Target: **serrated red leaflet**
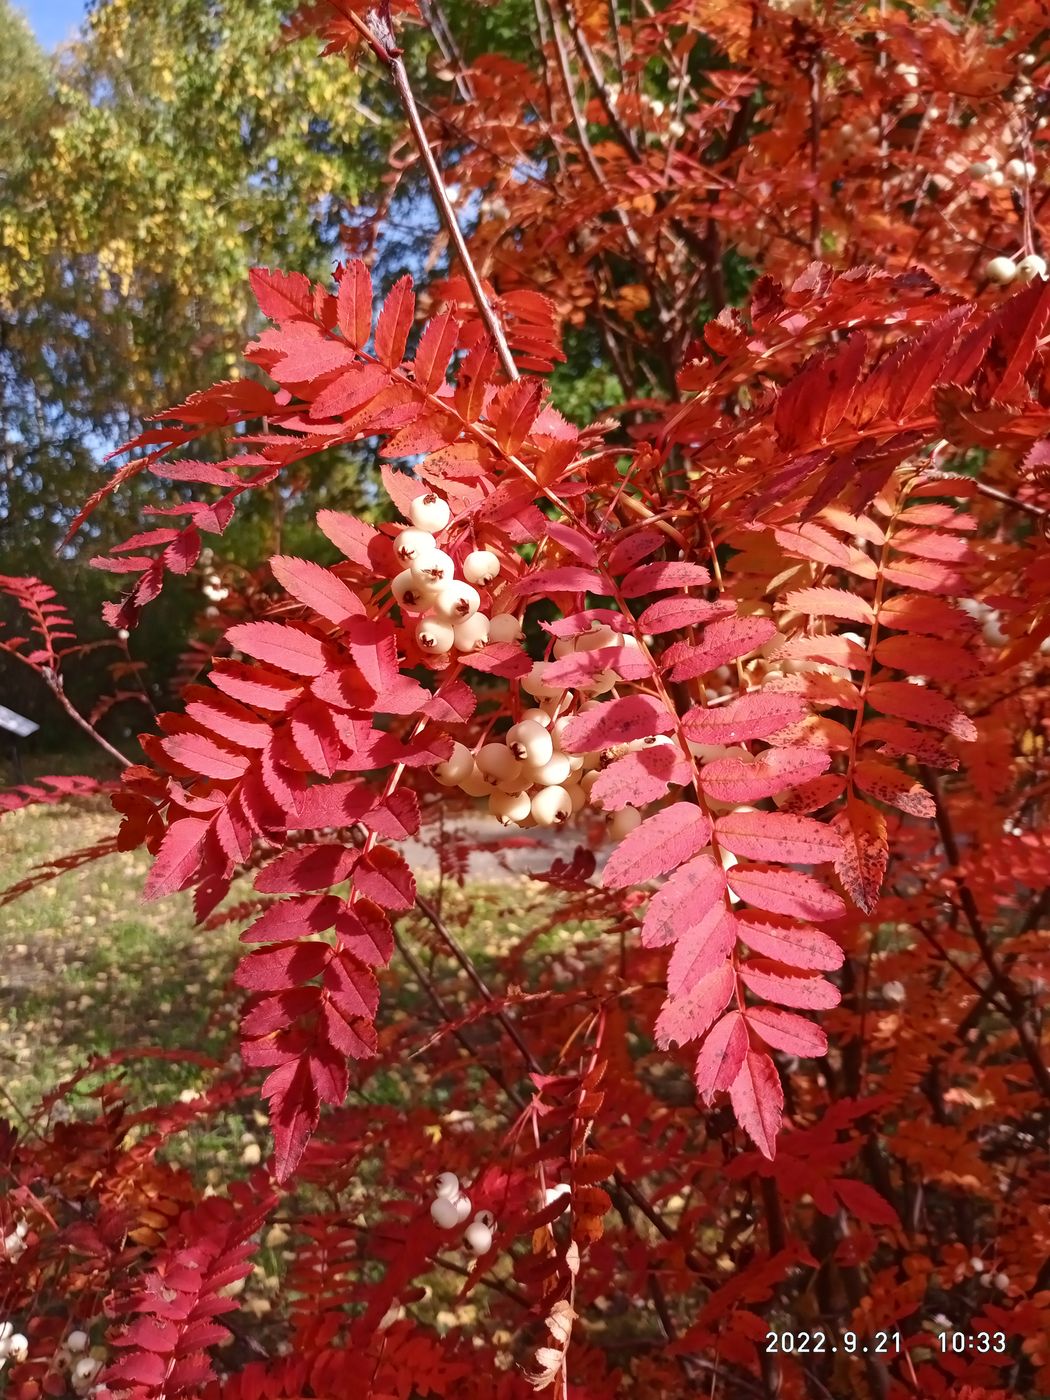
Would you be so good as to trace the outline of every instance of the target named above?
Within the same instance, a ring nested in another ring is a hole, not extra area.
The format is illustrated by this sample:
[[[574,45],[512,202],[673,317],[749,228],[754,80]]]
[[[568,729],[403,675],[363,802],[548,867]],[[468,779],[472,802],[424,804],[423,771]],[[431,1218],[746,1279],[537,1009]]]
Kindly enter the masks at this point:
[[[793,747],[766,750],[751,762],[730,757],[713,760],[702,767],[700,777],[701,785],[706,795],[714,800],[727,803],[748,803],[771,797],[776,793],[805,782],[825,772],[830,764],[830,755],[820,749]]]
[[[527,675],[532,669],[532,661],[520,646],[514,643],[491,643],[479,651],[465,654],[462,661],[471,668],[486,673],[499,675],[507,679],[515,679]]]
[[[590,791],[592,800],[606,811],[617,811],[629,805],[644,806],[661,799],[672,784],[681,786],[690,781],[691,766],[675,744],[653,744],[622,756],[600,772]]]
[[[799,785],[778,800],[777,805],[781,811],[803,815],[809,815],[822,809],[841,796],[846,787],[847,779],[845,774],[829,773],[817,777]]]
[[[239,936],[243,942],[258,942],[281,941],[303,935],[322,932],[335,924],[344,903],[334,895],[311,895],[282,900],[270,907]]]
[[[242,776],[248,767],[248,760],[246,756],[223,747],[199,733],[187,732],[160,739],[160,746],[177,764],[193,773],[221,781],[232,781]]]
[[[663,703],[651,696],[632,695],[597,704],[594,708],[574,716],[565,730],[562,742],[567,753],[585,753],[668,733],[674,728],[674,718]]]
[[[277,944],[250,952],[240,962],[234,975],[236,985],[255,991],[279,991],[299,986],[320,975],[326,968],[333,953],[328,943],[316,941],[305,940],[284,944]]]
[[[967,586],[965,571],[937,562],[904,556],[900,556],[883,568],[884,578],[902,588],[954,595],[964,594]]]
[[[371,334],[372,318],[372,284],[368,269],[360,259],[354,259],[342,268],[339,283],[337,303],[338,326],[345,340],[356,349],[362,349],[367,343]]]
[[[519,597],[531,597],[562,593],[586,593],[607,594],[609,586],[599,573],[579,566],[572,565],[549,569],[542,569],[528,574],[519,579],[514,588],[515,595]]]
[[[375,335],[375,354],[380,363],[390,368],[398,368],[403,358],[415,311],[415,301],[412,278],[406,274],[397,280],[387,296],[377,321]]]
[[[614,575],[624,574],[665,544],[668,538],[660,531],[650,526],[636,531],[618,540],[609,552],[608,561],[609,572]]]
[[[704,918],[710,909],[722,901],[726,888],[726,874],[710,855],[702,854],[681,865],[652,897],[644,918],[641,940],[646,948],[655,948],[669,945],[688,930],[694,922]]]
[[[705,1035],[727,1006],[737,985],[734,970],[727,961],[720,967],[706,976],[685,995],[666,999],[655,1024],[654,1033],[657,1045],[665,1051],[673,1045],[682,1046]]]
[[[704,628],[701,640],[695,645],[683,643],[669,651],[664,660],[666,664],[673,662],[670,675],[673,682],[691,679],[708,673],[757,649],[777,634],[777,628],[771,620],[759,617],[730,616],[708,622]]]
[[[420,713],[442,724],[464,722],[470,719],[477,705],[477,697],[471,687],[461,680],[444,681],[441,686],[421,708]]]
[[[708,841],[711,831],[710,822],[693,803],[677,802],[648,817],[623,839],[608,861],[602,875],[602,883],[605,888],[620,888],[646,881],[675,868],[696,854]]]
[[[498,443],[507,454],[514,454],[518,452],[527,438],[539,411],[545,387],[541,380],[522,378],[502,386],[497,392],[489,408],[489,417],[493,425]]]
[[[845,956],[840,946],[832,939],[814,928],[785,921],[780,922],[737,917],[738,937],[756,954],[773,959],[789,967],[819,971],[833,971],[842,966]]]
[[[971,543],[966,539],[957,535],[926,530],[905,528],[897,531],[892,538],[893,548],[901,553],[932,561],[949,564],[962,564],[972,562],[975,556]]]
[[[323,985],[342,1015],[347,1018],[359,1017],[370,1019],[374,1016],[379,1000],[379,987],[372,970],[347,950],[341,949],[323,968]]]
[[[959,740],[972,741],[977,737],[976,727],[971,719],[949,700],[929,688],[904,681],[879,682],[869,686],[866,699],[875,709],[886,715],[927,725],[948,733]]]
[[[728,1090],[739,1071],[748,1049],[749,1042],[745,1019],[739,1011],[733,1011],[724,1016],[711,1030],[700,1049],[695,1063],[694,1078],[698,1091],[706,1102],[710,1103],[716,1093]]]
[[[798,450],[826,439],[840,423],[850,404],[864,365],[868,346],[867,335],[855,330],[829,350],[816,352],[808,359],[802,369],[782,390],[777,400],[773,421],[774,429],[782,448]]]
[[[913,757],[930,765],[956,771],[960,766],[960,760],[944,746],[934,735],[899,722],[886,719],[875,719],[865,722],[863,729],[864,743],[879,742],[883,745],[878,752],[896,758]]]
[[[936,815],[936,805],[932,797],[919,781],[875,759],[863,758],[854,767],[853,778],[857,787],[869,796],[916,817],[929,818]]]
[[[377,543],[385,540],[373,527],[351,515],[326,509],[318,512],[317,517],[318,526],[325,535],[347,559],[365,568],[371,567],[370,551]]]
[[[402,911],[412,907],[416,896],[416,883],[411,871],[402,857],[396,852],[378,845],[362,856],[355,872],[354,889],[384,909]]]
[[[755,860],[814,864],[833,859],[839,854],[840,844],[838,836],[830,827],[810,818],[777,812],[751,812],[735,811],[718,818],[715,823],[715,831],[719,842],[736,855]]]
[[[330,710],[318,701],[308,700],[296,707],[291,717],[289,732],[296,750],[305,765],[312,771],[326,777],[332,776],[340,766],[345,756],[345,749]]]
[[[783,1111],[783,1089],[775,1066],[771,1058],[763,1052],[748,1050],[739,1070],[730,1087],[730,1098],[736,1119],[764,1156],[771,1160],[775,1157],[776,1138],[781,1126]]]
[[[800,1058],[819,1058],[827,1053],[827,1036],[819,1026],[807,1019],[792,1012],[764,1006],[748,1008],[745,1014],[748,1023],[765,1042],[775,1049]]]
[[[640,632],[657,634],[683,629],[710,619],[713,610],[717,610],[720,605],[686,595],[677,595],[653,602],[640,613],[637,624]]]
[[[875,658],[881,665],[891,667],[909,674],[924,676],[938,681],[951,683],[968,678],[978,671],[978,664],[973,654],[960,646],[928,636],[919,641],[909,636],[890,636],[880,639],[875,650]]]
[[[413,374],[416,381],[425,392],[434,393],[444,384],[447,370],[458,341],[460,325],[451,312],[446,310],[431,319],[426,325],[419,339],[413,362]]]
[[[835,864],[836,872],[847,894],[863,912],[870,914],[877,904],[888,861],[888,840],[885,816],[865,801],[850,797],[844,810],[832,819],[841,839],[841,849]]]
[[[687,562],[670,562],[658,561],[633,568],[621,582],[620,591],[624,598],[633,599],[645,596],[650,593],[668,589],[698,587],[709,585],[711,580],[708,570],[700,565]]]
[[[394,950],[393,935],[389,919],[379,906],[368,898],[358,898],[351,904],[342,906],[334,921],[335,930],[341,945],[363,962],[373,966],[384,966],[389,962]]]
[[[332,571],[312,562],[287,556],[278,555],[271,558],[270,565],[275,578],[290,595],[327,620],[338,625],[344,623],[349,617],[365,613],[364,604]]]
[[[290,321],[277,328],[265,330],[254,348],[267,352],[267,372],[280,384],[301,388],[351,365],[354,359],[353,351],[341,342],[325,335],[321,328],[311,322],[301,321]]]
[[[586,689],[592,678],[609,669],[625,680],[640,680],[652,674],[653,666],[648,656],[639,649],[621,646],[611,646],[590,651],[571,653],[547,664],[544,674],[545,684],[567,688],[577,687]]]
[[[222,660],[208,673],[216,688],[232,699],[262,710],[278,713],[286,712],[302,693],[302,686],[285,675],[260,666],[254,667],[240,661]]]
[[[271,731],[269,725],[239,703],[201,687],[187,692],[186,715],[206,729],[236,745],[253,749],[264,748],[269,742]],[[202,698],[188,699],[191,693]]]
[[[788,592],[784,599],[786,609],[802,612],[812,616],[830,616],[869,625],[876,620],[871,605],[858,595],[844,590],[830,587],[811,587]]]
[[[278,856],[258,873],[255,879],[255,888],[261,893],[295,893],[328,888],[347,879],[360,859],[358,849],[334,843],[316,843],[285,852]]]
[[[759,968],[748,962],[739,968],[739,978],[754,995],[781,1006],[802,1008],[812,1010],[828,1009],[837,1005],[841,999],[838,989],[824,978],[773,972]]]
[[[325,668],[323,643],[311,634],[292,625],[263,621],[236,624],[226,632],[226,637],[232,646],[257,660],[277,667],[294,675],[313,677],[320,675]]]
[[[911,593],[903,593],[885,602],[880,610],[879,617],[880,626],[907,632],[914,632],[935,637],[954,632],[970,636],[977,630],[975,620],[962,609],[939,598]]]
[[[807,873],[760,866],[737,865],[728,872],[728,883],[733,892],[754,907],[776,914],[819,922],[840,918],[847,912],[847,907],[839,895]]]
[[[853,546],[844,544],[829,531],[813,521],[808,521],[795,526],[784,526],[774,529],[773,534],[775,540],[788,554],[850,572],[862,578],[871,579],[877,577],[878,569],[874,562],[867,554]]]
[[[249,281],[259,307],[265,317],[273,322],[282,322],[295,319],[313,319],[313,289],[310,280],[300,272],[287,272],[254,266],[249,273]]]
[[[165,834],[144,887],[143,899],[148,901],[188,887],[201,864],[204,854],[204,845],[209,829],[209,822],[193,817],[186,817],[173,822]]]
[[[736,936],[735,917],[721,905],[715,905],[703,918],[690,920],[690,926],[677,937],[668,965],[667,978],[668,994],[679,997],[687,994],[704,978],[723,964],[734,947]]]
[[[805,703],[796,696],[753,692],[716,707],[690,709],[683,718],[682,726],[688,738],[702,744],[735,744],[768,737],[803,718],[806,713]]]
[[[400,671],[394,628],[388,620],[357,617],[348,622],[345,630],[351,653],[361,674],[375,693],[381,712],[391,714],[414,714],[429,700],[429,693],[415,680]]]
[[[867,1224],[882,1225],[891,1228],[900,1228],[900,1219],[893,1206],[889,1203],[870,1186],[864,1182],[846,1178],[834,1178],[831,1185],[842,1204],[855,1218]]]

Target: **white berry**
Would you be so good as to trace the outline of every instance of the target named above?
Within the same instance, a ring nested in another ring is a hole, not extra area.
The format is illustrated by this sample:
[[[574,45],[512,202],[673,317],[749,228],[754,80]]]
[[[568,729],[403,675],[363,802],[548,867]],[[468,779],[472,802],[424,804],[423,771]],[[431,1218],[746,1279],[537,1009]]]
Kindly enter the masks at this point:
[[[461,1223],[469,1217],[471,1209],[471,1203],[469,1197],[464,1195],[460,1195],[455,1198],[455,1203],[458,1219],[458,1223]]]
[[[432,1204],[430,1210],[431,1218],[436,1225],[443,1229],[453,1229],[459,1222],[459,1217],[456,1202],[451,1198],[440,1196]]]
[[[626,807],[611,816],[608,825],[610,834],[613,839],[618,840],[623,838],[640,825],[642,818],[641,813],[633,807]]]
[[[465,1238],[467,1245],[475,1255],[480,1256],[488,1253],[492,1246],[492,1230],[479,1218],[472,1222],[465,1232]]]
[[[433,606],[438,616],[454,625],[464,622],[478,612],[481,602],[480,595],[470,584],[457,581],[452,581],[441,585],[435,592]]]
[[[543,725],[533,720],[523,720],[508,731],[506,738],[508,746],[518,759],[537,767],[544,765],[552,758],[554,750],[554,742],[551,734]]]
[[[65,1346],[72,1353],[79,1353],[86,1350],[89,1344],[89,1337],[86,1331],[77,1329],[70,1333],[66,1339]]]
[[[482,746],[476,757],[476,763],[482,774],[495,779],[504,780],[516,778],[521,771],[521,762],[507,745],[500,742],[492,742]]]
[[[986,183],[995,188],[1002,187],[1005,183],[1005,176],[1003,171],[996,169],[991,170],[986,178]]]
[[[1027,180],[1032,180],[1035,175],[1035,167],[1033,163],[1018,159],[1012,159],[1005,165],[1005,173],[1008,178],[1017,183]]]
[[[413,575],[410,568],[406,568],[392,580],[391,588],[394,596],[399,605],[417,611],[421,611],[430,606],[432,601],[432,595],[430,591],[419,584]]]
[[[985,274],[989,281],[1002,285],[1010,283],[1017,276],[1017,267],[1012,258],[1004,256],[993,257],[986,265]]]
[[[422,650],[427,653],[437,655],[448,653],[454,645],[454,632],[451,626],[439,620],[426,618],[416,629],[416,640]]]
[[[7,1340],[7,1354],[15,1362],[24,1362],[28,1355],[29,1344],[25,1334],[15,1333]]]
[[[460,1185],[458,1176],[454,1173],[446,1171],[439,1174],[435,1181],[435,1193],[437,1197],[452,1199],[458,1194]]]
[[[444,786],[457,786],[472,772],[474,765],[472,752],[464,745],[454,741],[453,751],[448,759],[436,765],[433,771],[436,780]],[[452,1173],[446,1173],[438,1178],[439,1184],[443,1178],[450,1177]]]
[[[410,564],[422,553],[429,552],[435,548],[434,536],[422,530],[409,528],[400,532],[394,541],[394,551],[398,558],[403,564]]]
[[[532,802],[528,794],[523,792],[509,793],[499,790],[493,792],[489,800],[489,810],[503,825],[520,824],[528,819],[531,814]]]
[[[485,587],[499,576],[501,570],[500,559],[490,550],[476,550],[469,553],[463,561],[462,570],[463,576],[468,582]]]
[[[493,642],[514,642],[520,639],[522,635],[521,623],[517,617],[512,614],[496,614],[489,620],[489,639]]]
[[[553,697],[561,693],[557,688],[549,685],[545,682],[546,662],[536,662],[528,675],[521,679],[521,686],[530,694],[537,698]]]
[[[1042,257],[1036,254],[1032,254],[1021,259],[1017,266],[1016,276],[1018,281],[1026,284],[1038,279],[1045,279],[1047,275],[1047,263]]]
[[[544,710],[539,708],[529,708],[522,712],[519,722],[534,721],[544,727],[551,730],[553,722],[551,714]]]
[[[483,613],[475,613],[474,615],[455,625],[454,632],[456,651],[467,653],[479,650],[486,646],[490,638],[489,620]]]
[[[447,526],[451,517],[451,511],[446,501],[431,491],[413,499],[409,507],[409,515],[413,526],[436,535]]]
[[[454,573],[454,562],[448,554],[436,548],[432,548],[416,553],[411,562],[411,574],[418,584],[425,588],[430,587],[435,589],[451,580]]]
[[[561,751],[555,751],[546,763],[528,767],[532,781],[538,786],[545,787],[560,786],[568,779],[572,771],[570,757]]]
[[[561,824],[572,815],[573,807],[571,795],[561,786],[548,786],[538,791],[532,799],[532,816],[537,825],[548,826]]]

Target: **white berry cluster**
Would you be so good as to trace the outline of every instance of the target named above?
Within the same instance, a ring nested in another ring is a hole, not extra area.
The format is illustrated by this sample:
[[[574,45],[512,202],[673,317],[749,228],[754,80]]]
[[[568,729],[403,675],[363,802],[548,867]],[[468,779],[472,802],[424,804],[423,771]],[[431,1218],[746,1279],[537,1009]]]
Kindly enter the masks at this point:
[[[23,1334],[15,1331],[14,1326],[11,1322],[5,1321],[0,1326],[0,1369],[1,1371],[9,1360],[17,1364],[25,1361],[28,1357],[29,1345],[27,1337]]]
[[[1038,254],[1029,254],[1019,260],[1003,255],[992,258],[985,266],[985,276],[989,281],[999,285],[1007,285],[1015,281],[1027,284],[1037,279],[1045,279],[1047,275],[1047,262]]]
[[[24,1220],[18,1222],[13,1230],[5,1235],[3,1241],[3,1249],[7,1259],[13,1262],[19,1258],[26,1248],[25,1239],[28,1233],[28,1224]]]
[[[95,1393],[94,1383],[104,1363],[100,1357],[88,1353],[90,1338],[85,1331],[78,1329],[69,1333],[64,1340],[56,1358],[59,1369],[69,1373],[71,1387],[77,1396],[87,1396]]]
[[[438,656],[453,652],[470,653],[492,642],[517,640],[522,633],[517,618],[508,614],[488,617],[481,611],[482,599],[478,589],[488,586],[500,575],[500,559],[488,549],[471,550],[462,561],[462,578],[456,579],[456,564],[450,555],[438,547],[436,536],[446,528],[452,515],[447,502],[435,493],[429,492],[415,498],[409,506],[410,527],[401,531],[393,541],[395,554],[404,567],[391,582],[394,596],[402,610],[420,614],[414,636],[423,653]]]
[[[432,1220],[442,1230],[452,1230],[463,1224],[471,1213],[471,1200],[460,1191],[460,1181],[453,1172],[443,1172],[435,1180],[436,1195],[430,1210]],[[495,1220],[489,1211],[480,1211],[464,1232],[464,1239],[468,1248],[478,1257],[486,1254],[491,1250]]]
[[[505,734],[482,745],[476,752],[457,742],[450,757],[433,770],[438,783],[458,787],[471,796],[488,796],[491,813],[507,826],[559,826],[586,806],[599,769],[608,758],[601,753],[571,754],[562,749],[564,733],[580,702],[575,693],[546,683],[546,662],[538,662],[520,684],[539,704],[526,710]],[[638,645],[635,638],[598,624],[578,637],[560,639],[553,648],[556,660],[574,651],[585,651],[620,645]],[[607,692],[617,682],[615,673],[605,668],[587,683],[591,694]],[[625,835],[641,817],[618,812],[609,822],[613,836]],[[668,739],[638,741],[647,745]]]

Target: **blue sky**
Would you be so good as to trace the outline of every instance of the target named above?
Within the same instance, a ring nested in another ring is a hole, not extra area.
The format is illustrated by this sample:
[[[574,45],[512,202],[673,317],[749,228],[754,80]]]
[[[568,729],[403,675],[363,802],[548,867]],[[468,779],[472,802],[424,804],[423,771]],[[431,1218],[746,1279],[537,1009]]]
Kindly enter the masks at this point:
[[[85,0],[15,0],[16,5],[26,14],[33,29],[44,46],[50,49],[69,36],[77,27],[85,12]]]

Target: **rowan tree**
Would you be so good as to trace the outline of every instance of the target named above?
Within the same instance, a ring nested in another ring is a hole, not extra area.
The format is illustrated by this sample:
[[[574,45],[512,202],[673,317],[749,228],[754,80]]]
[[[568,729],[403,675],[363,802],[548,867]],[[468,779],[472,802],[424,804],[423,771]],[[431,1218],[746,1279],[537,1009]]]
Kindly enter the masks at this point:
[[[330,285],[293,270],[254,269],[250,284],[268,326],[245,350],[249,370],[156,415],[82,513],[142,474],[194,488],[98,564],[126,585],[105,616],[126,631],[174,580],[220,569],[223,533],[253,491],[303,489],[299,465],[334,446],[368,445],[390,510],[377,524],[329,507],[316,516],[335,563],[280,554],[213,590],[224,630],[193,650],[179,709],[161,716],[113,787],[120,830],[15,887],[25,896],[59,869],[145,844],[153,859],[146,898],[192,889],[200,922],[242,929],[240,1044],[193,1101],[131,1110],[111,1083],[74,1125],[53,1120],[73,1089],[57,1088],[28,1135],[7,1136],[8,1368],[16,1393],[164,1396],[915,1396],[983,1400],[1050,1390],[1046,1053],[1048,518],[1043,11],[1027,3],[885,11],[849,5],[537,2],[532,47],[480,52],[436,6],[331,0],[299,13],[290,34],[390,86],[405,116],[390,180],[423,169],[441,222],[430,284],[377,287],[364,259],[342,260]],[[553,825],[574,839],[535,876],[528,934],[481,963],[444,893],[467,882],[470,844],[451,818],[487,811],[494,844],[536,845]],[[174,1135],[256,1091],[268,1102],[274,1152],[251,1178],[211,1196],[164,1154]],[[29,624],[7,647],[55,688],[77,645],[45,583],[6,579]],[[276,1305],[253,1345],[230,1294],[276,1237],[288,1249]],[[405,31],[429,31],[438,83],[421,106],[403,59]],[[423,888],[397,846],[410,835],[431,843],[443,881]],[[64,797],[53,785],[11,793],[9,806]],[[395,1015],[384,1008],[407,981],[418,995]],[[206,460],[194,445],[219,433],[228,450]],[[441,1311],[450,1286],[473,1310]]]

